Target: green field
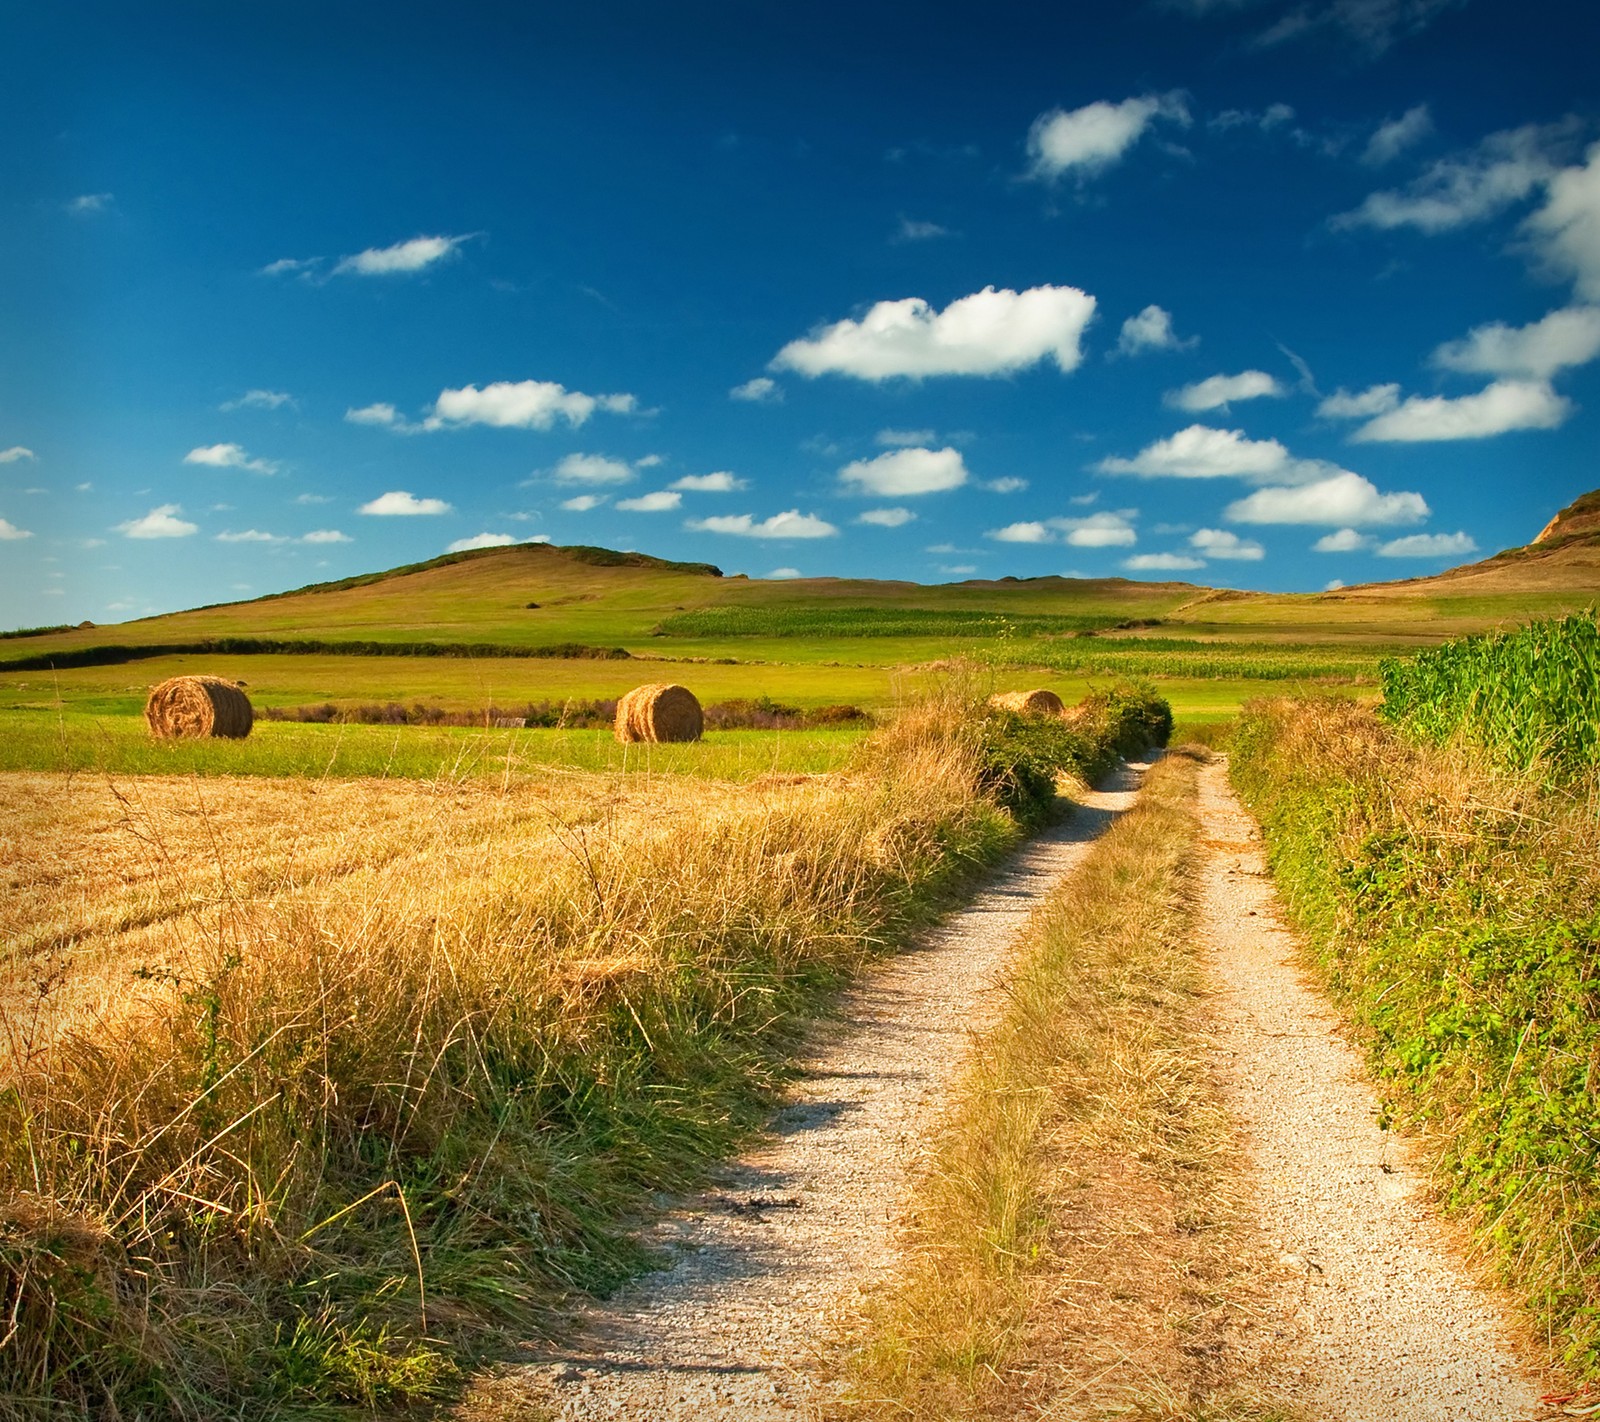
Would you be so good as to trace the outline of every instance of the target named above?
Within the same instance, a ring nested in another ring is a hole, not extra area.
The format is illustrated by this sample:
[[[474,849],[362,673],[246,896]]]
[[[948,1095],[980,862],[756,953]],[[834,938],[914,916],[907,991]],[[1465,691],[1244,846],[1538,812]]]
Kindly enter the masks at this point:
[[[61,763],[132,767],[147,689],[171,675],[206,672],[243,681],[257,707],[418,705],[458,712],[544,701],[608,700],[645,681],[680,681],[705,703],[757,697],[800,708],[849,703],[878,713],[927,688],[952,661],[975,663],[992,690],[1048,685],[1070,702],[1121,677],[1150,678],[1185,723],[1223,720],[1260,692],[1336,687],[1366,701],[1377,697],[1379,661],[1465,633],[1513,627],[1532,617],[1580,610],[1600,599],[1600,540],[1588,536],[1510,553],[1430,579],[1303,595],[1247,594],[1180,584],[1044,577],[933,585],[841,579],[760,582],[639,555],[535,545],[486,550],[257,600],[104,627],[88,626],[0,639],[0,763],[22,769]],[[249,751],[197,750],[191,769],[333,766],[331,774],[428,773],[488,759],[421,727],[382,729],[382,747],[326,725],[257,733]],[[600,752],[575,739],[563,750],[519,749],[524,759],[594,765]],[[527,732],[518,747],[547,746]],[[710,766],[715,736],[698,755]]]

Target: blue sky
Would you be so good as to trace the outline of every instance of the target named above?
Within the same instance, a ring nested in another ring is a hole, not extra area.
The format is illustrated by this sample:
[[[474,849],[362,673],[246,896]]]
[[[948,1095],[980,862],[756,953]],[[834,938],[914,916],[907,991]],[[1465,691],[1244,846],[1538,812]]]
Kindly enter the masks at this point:
[[[1287,591],[1427,573],[1529,538],[1559,506],[1600,482],[1600,8],[1586,0],[1151,0],[1117,5],[606,3],[581,6],[182,4],[6,7],[0,43],[12,58],[0,118],[0,626],[121,618],[264,593],[490,542],[536,538],[634,548],[752,573],[912,578],[1108,573]]]

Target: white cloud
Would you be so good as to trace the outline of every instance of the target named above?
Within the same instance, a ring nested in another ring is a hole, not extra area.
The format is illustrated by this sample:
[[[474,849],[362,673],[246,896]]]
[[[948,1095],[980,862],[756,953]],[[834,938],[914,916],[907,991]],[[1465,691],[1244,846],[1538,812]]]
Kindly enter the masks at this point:
[[[386,402],[377,402],[364,407],[347,408],[344,418],[347,422],[395,429],[405,432],[417,432],[421,426],[413,426],[404,421],[393,404]]]
[[[637,469],[647,469],[656,467],[665,462],[664,457],[653,453],[637,459],[634,464]]]
[[[1328,473],[1334,466],[1318,461],[1293,459],[1286,447],[1275,439],[1251,440],[1240,430],[1223,430],[1196,424],[1185,428],[1167,439],[1156,441],[1131,458],[1107,457],[1094,466],[1099,472],[1150,477],[1202,478],[1239,477],[1258,482],[1306,482]]]
[[[17,541],[33,537],[32,531],[24,530],[10,523],[7,519],[0,517],[0,541]]]
[[[930,446],[937,437],[934,429],[906,429],[886,428],[878,431],[874,438],[877,445],[888,447]]]
[[[25,447],[18,445],[0,451],[0,465],[19,461],[24,459],[32,461],[36,459],[34,451]]]
[[[758,521],[748,514],[714,517],[687,521],[686,526],[692,530],[764,539],[810,539],[836,535],[839,529],[815,515],[802,515],[795,509]]]
[[[1368,57],[1376,58],[1402,37],[1422,31],[1437,16],[1460,0],[1316,0],[1316,4],[1293,0],[1276,21],[1256,37],[1255,43],[1261,47],[1307,38],[1323,30],[1337,30],[1366,51]],[[1205,0],[1190,7],[1202,12],[1219,7]]]
[[[1015,523],[987,532],[985,536],[997,541],[1013,543],[1036,544],[1054,543],[1055,539],[1053,532],[1041,521],[1025,521]]]
[[[782,388],[770,377],[758,376],[732,388],[729,392],[730,398],[741,401],[753,403],[780,403],[783,398]]]
[[[921,297],[877,302],[860,320],[844,319],[784,346],[772,362],[773,369],[791,369],[810,378],[831,372],[871,381],[949,375],[993,376],[1018,371],[1051,358],[1063,373],[1073,371],[1082,361],[1081,338],[1095,311],[1095,298],[1074,287],[1045,285],[1020,291],[990,287],[957,300],[938,313]]]
[[[1553,311],[1540,320],[1518,328],[1495,322],[1472,329],[1466,338],[1439,346],[1430,358],[1435,366],[1462,372],[1546,380],[1562,369],[1586,364],[1600,354],[1600,306],[1576,306]]]
[[[1399,403],[1400,387],[1397,382],[1370,386],[1360,393],[1350,393],[1342,387],[1322,400],[1317,409],[1319,417],[1334,419],[1370,418],[1395,409]]]
[[[682,494],[676,491],[661,490],[646,493],[636,497],[619,500],[615,506],[618,510],[634,512],[656,512],[672,510],[678,508],[682,501]]]
[[[405,491],[389,491],[359,507],[358,513],[366,515],[387,516],[420,516],[441,515],[451,511],[452,505],[436,498],[419,498]]]
[[[1182,554],[1166,552],[1134,555],[1122,561],[1121,567],[1131,571],[1180,571],[1200,569],[1206,566],[1204,559]]]
[[[1256,128],[1265,133],[1269,133],[1293,121],[1296,112],[1289,104],[1278,102],[1270,105],[1261,112],[1235,109],[1224,110],[1207,120],[1207,128],[1223,132],[1242,127]]]
[[[518,541],[513,535],[485,531],[473,536],[456,540],[449,544],[446,551],[452,553],[514,545]]]
[[[277,409],[285,405],[293,406],[295,402],[290,393],[260,389],[251,389],[238,398],[224,402],[218,407],[221,412],[232,412],[242,409]]]
[[[318,505],[333,502],[330,496],[307,492],[303,492],[295,497],[293,502],[298,505]]]
[[[68,213],[77,216],[95,216],[109,210],[114,205],[114,195],[108,192],[78,195],[67,202],[65,206]]]
[[[839,481],[846,486],[856,485],[855,491],[887,497],[905,497],[945,491],[960,487],[968,482],[968,473],[959,450],[947,447],[939,450],[912,448],[891,451],[868,460],[853,461],[839,470]]]
[[[1231,402],[1265,397],[1280,398],[1287,393],[1276,379],[1266,372],[1250,369],[1235,375],[1219,374],[1168,392],[1164,397],[1164,404],[1190,412],[1197,412],[1228,407]]]
[[[1190,536],[1189,543],[1199,554],[1209,558],[1242,561],[1260,561],[1264,556],[1264,547],[1254,540],[1243,539],[1230,531],[1202,528]]]
[[[1397,408],[1379,416],[1357,429],[1350,438],[1357,442],[1423,442],[1485,438],[1512,431],[1557,428],[1574,412],[1573,402],[1555,393],[1546,382],[1502,380],[1475,394],[1459,398],[1412,396]]]
[[[1550,151],[1573,132],[1570,123],[1546,126],[1530,125],[1489,135],[1471,151],[1437,160],[1403,190],[1386,190],[1370,194],[1358,208],[1331,219],[1335,228],[1369,227],[1381,230],[1410,227],[1432,235],[1488,218],[1526,198],[1558,172]]]
[[[1442,558],[1469,554],[1477,551],[1478,545],[1467,533],[1459,532],[1451,534],[1417,534],[1399,538],[1383,544],[1375,550],[1378,556],[1392,557]]]
[[[198,531],[198,526],[179,518],[181,507],[176,504],[166,504],[153,509],[142,517],[117,525],[117,531],[131,539],[152,539],[182,537],[192,535]]]
[[[980,487],[994,493],[1005,494],[1026,490],[1029,486],[1028,480],[1013,476],[1004,476],[995,479],[981,482]]]
[[[194,448],[184,456],[183,463],[220,468],[237,468],[264,474],[274,474],[279,467],[276,462],[250,457],[243,447],[235,443],[220,443],[215,445]]]
[[[700,475],[686,475],[674,481],[669,488],[691,492],[732,492],[741,490],[747,487],[747,482],[728,471],[718,471]]]
[[[1423,140],[1433,132],[1434,126],[1428,104],[1421,103],[1408,110],[1398,118],[1384,122],[1372,135],[1362,156],[1362,162],[1370,166],[1382,166],[1392,161],[1408,148]]]
[[[309,545],[327,545],[347,543],[354,541],[348,536],[339,530],[325,529],[311,531],[302,536],[300,542]]]
[[[931,240],[951,235],[950,230],[942,225],[929,221],[912,220],[902,216],[894,240],[901,242],[914,242]]]
[[[912,511],[899,507],[889,507],[864,511],[855,521],[860,524],[891,528],[900,527],[914,520],[917,516]]]
[[[1550,179],[1544,204],[1528,218],[1524,228],[1532,237],[1548,266],[1554,271],[1574,279],[1580,294],[1589,300],[1600,301],[1600,142],[1589,148],[1584,165],[1565,168]]]
[[[1323,591],[1330,592],[1343,589],[1346,585],[1342,579],[1335,578],[1328,581],[1324,586]]]
[[[1097,101],[1072,111],[1053,110],[1037,117],[1030,129],[1027,144],[1032,175],[1052,181],[1069,172],[1090,175],[1117,163],[1158,118],[1187,127],[1191,120],[1183,94],[1173,93],[1135,97],[1116,103]]]
[[[1173,327],[1171,314],[1158,305],[1150,304],[1134,316],[1127,318],[1122,325],[1116,350],[1123,355],[1135,355],[1148,351],[1187,349],[1198,343],[1198,336],[1180,340]]]
[[[1029,544],[1047,544],[1060,543],[1083,548],[1125,547],[1134,545],[1138,538],[1131,522],[1137,511],[1130,510],[1105,511],[1081,518],[1054,517],[1044,521],[1024,521],[986,532],[985,536],[996,541]]]
[[[373,248],[342,258],[334,269],[336,274],[352,274],[366,276],[403,274],[419,271],[454,255],[467,236],[421,236],[384,248]]]
[[[601,505],[606,502],[606,495],[585,494],[572,497],[562,502],[561,507],[566,510],[577,512],[587,512]]]
[[[582,426],[596,410],[622,414],[634,412],[638,404],[633,394],[590,395],[569,390],[557,382],[526,380],[519,382],[493,382],[480,390],[474,385],[442,391],[422,427],[433,430],[479,424],[498,428],[549,429],[560,418],[573,427]]]
[[[288,541],[284,536],[273,534],[252,528],[239,532],[224,531],[215,535],[215,540],[224,543],[260,543],[273,544]]]
[[[633,468],[625,461],[613,457],[593,454],[575,453],[566,456],[551,470],[551,476],[557,483],[586,485],[618,484],[632,481],[636,477]]]
[[[789,580],[801,578],[803,574],[798,569],[791,567],[780,567],[769,572],[765,577],[769,580]]]
[[[1384,494],[1361,475],[1342,470],[1330,477],[1297,487],[1262,488],[1229,506],[1224,514],[1230,521],[1251,524],[1320,524],[1344,527],[1417,523],[1427,517],[1430,509],[1420,494],[1409,492]]]
[[[1371,541],[1355,529],[1346,527],[1320,537],[1312,546],[1313,551],[1324,553],[1339,553],[1359,551],[1365,549]]]
[[[281,258],[267,264],[259,269],[259,274],[265,276],[276,276],[311,272],[320,262],[322,258],[299,259]]]

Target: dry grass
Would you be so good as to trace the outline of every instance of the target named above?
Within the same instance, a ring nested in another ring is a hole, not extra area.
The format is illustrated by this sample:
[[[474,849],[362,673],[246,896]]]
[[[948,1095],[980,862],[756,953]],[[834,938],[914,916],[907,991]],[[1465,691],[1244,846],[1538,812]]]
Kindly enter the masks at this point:
[[[911,716],[848,777],[755,787],[573,776],[512,785],[250,782],[247,795],[210,781],[6,780],[11,959],[0,1016],[0,1418],[69,1414],[181,1416],[417,1401],[449,1385],[453,1347],[554,1321],[565,1290],[606,1287],[642,1263],[625,1221],[653,1191],[684,1186],[751,1127],[783,1070],[785,1047],[823,990],[897,937],[1017,832],[980,790],[980,750],[945,706]]]
[[[906,1229],[906,1262],[894,1289],[871,1310],[868,1337],[856,1357],[855,1415],[913,1418],[990,1417],[1260,1419],[1289,1416],[1251,1386],[1263,1371],[1239,1213],[1236,1143],[1207,1065],[1197,952],[1190,933],[1187,878],[1197,832],[1192,806],[1197,752],[1179,751],[1152,771],[1138,805],[1112,828],[1037,920],[1018,960],[1007,1017],[980,1045],[939,1138]]]

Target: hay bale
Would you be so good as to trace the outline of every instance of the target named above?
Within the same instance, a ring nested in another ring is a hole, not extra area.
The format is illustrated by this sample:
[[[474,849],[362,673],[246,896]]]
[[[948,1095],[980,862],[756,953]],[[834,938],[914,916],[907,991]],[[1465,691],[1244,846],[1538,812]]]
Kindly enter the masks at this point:
[[[628,692],[618,701],[614,725],[615,738],[621,742],[692,742],[701,739],[704,724],[701,706],[693,694],[680,685],[656,683],[640,686]]]
[[[1033,690],[998,693],[990,697],[990,704],[1001,709],[1024,715],[1039,716],[1061,716],[1065,709],[1063,701],[1056,693],[1047,689],[1031,689]]]
[[[214,676],[177,676],[159,684],[151,690],[145,709],[145,716],[152,735],[159,738],[243,738],[249,735],[254,720],[251,702],[238,683]]]

